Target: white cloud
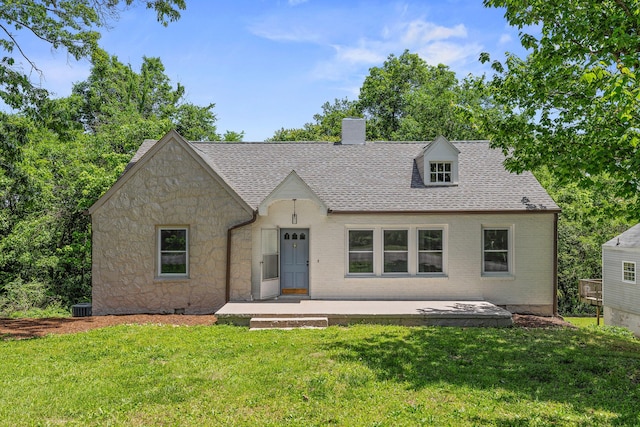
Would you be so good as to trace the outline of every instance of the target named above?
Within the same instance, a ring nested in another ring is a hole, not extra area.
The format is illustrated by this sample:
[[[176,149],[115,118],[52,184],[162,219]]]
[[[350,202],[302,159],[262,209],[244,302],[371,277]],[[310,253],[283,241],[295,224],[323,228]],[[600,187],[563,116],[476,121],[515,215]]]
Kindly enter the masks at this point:
[[[406,50],[417,53],[431,65],[445,64],[454,69],[477,60],[478,55],[482,50],[482,46],[477,42],[468,40],[469,36],[467,27],[460,22],[449,25],[442,25],[409,13],[407,4],[394,6],[391,12],[376,12],[380,20],[374,18],[364,19],[362,15],[351,9],[324,9],[318,13],[303,13],[293,11],[261,17],[260,21],[256,21],[248,28],[254,35],[276,42],[308,43],[323,48],[330,48],[334,54],[319,60],[312,66],[310,78],[317,80],[349,80],[356,76],[366,75],[370,66],[381,66],[386,58],[391,54],[399,55]],[[290,6],[299,4],[305,0],[288,0]]]
[[[331,44],[335,52],[334,56],[316,66],[313,73],[313,77],[319,79],[337,80],[349,78],[355,74],[365,74],[370,66],[380,66],[391,52],[399,56],[405,49],[418,54],[430,65],[445,64],[453,68],[476,60],[483,47],[479,43],[467,41],[468,35],[466,27],[462,24],[450,26],[443,26],[421,19],[415,19],[410,21],[397,22],[385,25],[380,28],[378,36],[360,37],[356,43],[335,43]]]
[[[248,28],[254,35],[274,41],[285,42],[308,42],[317,43],[320,39],[320,35],[315,31],[301,25],[290,28],[284,28],[280,26],[271,25],[268,23],[261,23]]]
[[[411,45],[428,43],[437,40],[444,40],[452,38],[467,38],[467,32],[466,28],[463,24],[459,24],[453,27],[445,27],[421,20],[416,20],[403,25],[401,26],[406,26],[406,29],[401,37],[402,42]]]
[[[350,64],[374,64],[382,62],[386,58],[386,54],[383,54],[375,49],[368,48],[364,46],[358,46],[352,47],[335,45],[334,48],[336,52],[335,60],[346,62]]]
[[[482,50],[482,45],[475,43],[459,44],[448,42],[434,42],[425,46],[417,52],[425,61],[431,65],[443,64],[451,66],[451,64],[463,64],[467,62],[471,59],[476,60],[479,54]]]
[[[85,80],[89,75],[91,65],[86,61],[76,61],[73,59],[68,59],[46,58],[38,56],[38,57],[31,58],[42,72],[40,76],[35,70],[29,73],[32,83],[53,92],[55,97],[61,97],[70,96],[73,84]],[[22,64],[24,70],[28,70],[28,65]]]
[[[511,35],[506,33],[504,33],[500,36],[499,41],[499,45],[504,45],[509,43],[512,39]]]

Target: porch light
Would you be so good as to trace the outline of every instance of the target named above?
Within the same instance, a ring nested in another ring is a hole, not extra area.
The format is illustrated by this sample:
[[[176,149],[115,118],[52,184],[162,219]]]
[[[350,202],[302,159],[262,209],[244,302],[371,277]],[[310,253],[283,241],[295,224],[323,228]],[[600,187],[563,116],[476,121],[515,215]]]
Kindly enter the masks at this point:
[[[292,224],[297,224],[297,216],[295,208],[296,200],[294,197],[293,202],[293,207],[292,220]]]

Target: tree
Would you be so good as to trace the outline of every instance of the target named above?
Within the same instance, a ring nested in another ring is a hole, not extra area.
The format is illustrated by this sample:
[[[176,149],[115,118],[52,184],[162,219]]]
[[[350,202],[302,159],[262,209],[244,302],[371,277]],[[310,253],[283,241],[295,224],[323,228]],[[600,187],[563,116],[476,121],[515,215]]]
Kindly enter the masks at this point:
[[[113,152],[130,156],[145,138],[156,138],[173,128],[188,140],[221,140],[221,136],[216,133],[214,107],[213,103],[203,107],[184,102],[183,97],[185,88],[178,83],[174,89],[160,59],[144,57],[139,72],[135,72],[131,67],[120,62],[117,57],[111,55],[100,49],[96,49],[92,56],[92,67],[88,79],[75,84],[68,102],[79,107],[76,113],[71,113],[70,117],[83,124],[85,130],[111,146]],[[54,107],[47,111],[57,111]]]
[[[536,172],[536,177],[562,209],[558,224],[558,292],[559,312],[564,315],[577,313],[596,312],[593,308],[580,302],[578,291],[578,279],[602,278],[602,244],[629,228],[632,224],[627,218],[627,212],[635,202],[622,200],[607,188],[612,179],[600,177],[594,178],[603,190],[591,188],[581,188],[577,183],[561,184],[554,174],[549,168],[543,167]]]
[[[440,135],[453,139],[479,139],[485,136],[475,118],[479,109],[487,110],[490,116],[495,116],[500,112],[494,105],[483,78],[467,77],[460,83],[454,72],[444,65],[430,66],[416,54],[405,51],[400,57],[390,54],[382,67],[372,67],[361,88],[358,100],[336,99],[333,104],[325,103],[321,114],[314,115],[314,122],[308,123],[301,129],[279,129],[271,140],[318,140],[339,141],[341,134],[341,119],[347,117],[365,117],[367,121],[367,140],[431,140]]]
[[[36,198],[37,190],[31,179],[19,165],[23,160],[23,147],[28,141],[29,122],[23,118],[0,113],[0,238],[6,236],[14,226],[15,220],[31,211]]]
[[[159,58],[144,58],[139,73],[96,48],[92,70],[86,81],[76,83],[70,97],[44,100],[33,114],[0,114],[0,245],[0,312],[23,305],[25,293],[38,296],[33,303],[46,304],[53,300],[65,305],[76,303],[90,296],[91,248],[90,218],[83,213],[114,183],[144,139],[157,139],[175,127],[188,139],[209,140],[221,138],[216,132],[213,104],[202,107],[181,101],[184,87],[172,84]],[[227,131],[225,140],[241,140],[243,133]]]
[[[460,84],[454,72],[444,65],[430,66],[416,54],[406,51],[400,56],[390,55],[381,68],[372,67],[361,88],[357,106],[368,120],[368,138],[374,140],[432,140],[440,134],[450,139],[478,139],[484,136],[474,121],[475,111],[482,108],[492,112],[491,116],[495,115],[495,109],[485,88],[484,79],[469,76]]]
[[[407,102],[405,109],[405,115],[400,122],[399,129],[393,134],[391,139],[412,141],[417,140],[426,141],[442,135],[450,139],[464,140],[483,139],[486,134],[481,131],[476,119],[477,111],[482,110],[489,115],[496,115],[498,111],[494,107],[485,88],[484,78],[469,76],[459,83],[454,73],[444,66],[439,66],[433,69],[434,73],[433,78],[426,84],[406,96]]]
[[[185,0],[23,0],[21,1],[4,1],[0,7],[0,48],[7,52],[0,63],[0,98],[8,105],[16,109],[39,103],[47,98],[47,92],[31,81],[30,76],[34,71],[39,76],[43,72],[18,42],[18,33],[28,33],[55,48],[63,48],[76,60],[89,56],[95,50],[100,35],[96,30],[107,25],[118,17],[118,10],[122,5],[129,6],[135,3],[143,4],[149,9],[155,10],[158,21],[165,25],[180,18],[179,10],[185,10]],[[23,60],[27,67],[20,67]]]
[[[269,140],[276,141],[331,141],[336,142],[341,140],[341,125],[342,119],[349,117],[355,117],[360,115],[357,110],[356,103],[345,98],[334,100],[333,104],[326,102],[322,105],[322,113],[318,113],[313,116],[314,122],[306,123],[302,129],[281,129],[275,132],[274,136]]]
[[[525,60],[509,53],[504,63],[493,61],[492,66],[496,73],[490,83],[496,101],[504,106],[504,115],[484,118],[486,128],[491,134],[493,146],[501,149],[509,157],[505,165],[512,171],[534,170],[547,165],[562,183],[575,182],[595,189],[602,188],[603,181],[618,196],[628,199],[636,198],[640,184],[640,86],[637,79],[640,66],[640,14],[637,2],[624,0],[555,1],[485,0],[486,7],[506,7],[505,17],[510,24],[519,28],[521,43],[529,51]],[[629,206],[631,216],[640,217],[640,203]],[[492,61],[487,53],[480,55],[483,62]]]
[[[400,129],[402,120],[407,114],[406,110],[409,103],[409,98],[417,92],[429,81],[431,72],[435,70],[429,66],[416,54],[405,51],[399,58],[391,53],[382,67],[373,67],[369,70],[369,74],[365,79],[360,91],[358,106],[369,122],[368,133],[372,136],[368,139],[380,139],[393,140],[394,136]]]

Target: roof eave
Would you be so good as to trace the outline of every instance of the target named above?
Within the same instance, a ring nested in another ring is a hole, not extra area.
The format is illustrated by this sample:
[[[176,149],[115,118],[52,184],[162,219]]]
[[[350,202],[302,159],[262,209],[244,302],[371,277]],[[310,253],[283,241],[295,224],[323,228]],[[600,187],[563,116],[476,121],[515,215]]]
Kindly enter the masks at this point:
[[[332,209],[328,210],[329,214],[392,214],[394,215],[399,214],[404,215],[427,214],[431,215],[442,214],[453,215],[476,214],[553,214],[560,213],[562,209],[549,208],[551,209],[521,210],[501,210],[497,209],[489,210],[346,210]]]

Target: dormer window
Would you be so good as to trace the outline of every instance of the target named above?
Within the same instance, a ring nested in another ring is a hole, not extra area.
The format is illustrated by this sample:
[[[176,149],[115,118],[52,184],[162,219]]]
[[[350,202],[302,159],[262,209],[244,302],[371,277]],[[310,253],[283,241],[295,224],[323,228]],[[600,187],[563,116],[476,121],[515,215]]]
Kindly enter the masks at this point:
[[[452,166],[451,162],[430,162],[430,183],[452,183]]]
[[[423,148],[422,152],[415,158],[416,165],[425,186],[454,186],[458,184],[458,160],[459,150],[450,142],[445,138],[440,136]]]

